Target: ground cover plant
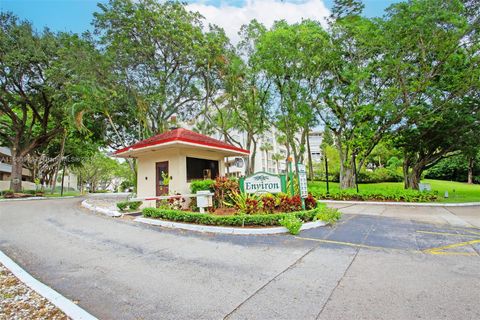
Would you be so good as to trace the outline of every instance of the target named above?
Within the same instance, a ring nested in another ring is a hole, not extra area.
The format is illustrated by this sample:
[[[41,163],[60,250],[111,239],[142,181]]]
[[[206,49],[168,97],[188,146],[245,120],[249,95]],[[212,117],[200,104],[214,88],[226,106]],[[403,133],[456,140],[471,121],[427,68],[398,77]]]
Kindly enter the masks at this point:
[[[294,215],[288,215],[283,218],[284,219],[279,220],[279,223],[283,226],[288,229],[290,234],[295,235],[297,235],[300,231],[302,225],[302,221],[297,217]]]
[[[357,194],[355,189],[341,190],[338,183],[330,183],[330,199],[341,200],[349,200],[353,199],[358,200],[395,201],[418,202],[429,202],[433,201],[450,203],[461,202],[480,202],[480,185],[474,185],[458,182],[425,179],[421,182],[431,184],[432,193],[424,193],[417,191],[404,189],[403,183],[385,182],[387,183],[359,184],[359,193]],[[326,183],[323,181],[311,181],[308,186],[310,192],[321,200],[327,198],[326,191]],[[445,192],[448,192],[448,198],[445,198]],[[432,195],[436,195],[435,200]]]
[[[121,201],[123,202],[118,202],[116,205],[119,210],[123,212],[128,210],[130,211],[134,211],[138,210],[142,203],[141,201]]]

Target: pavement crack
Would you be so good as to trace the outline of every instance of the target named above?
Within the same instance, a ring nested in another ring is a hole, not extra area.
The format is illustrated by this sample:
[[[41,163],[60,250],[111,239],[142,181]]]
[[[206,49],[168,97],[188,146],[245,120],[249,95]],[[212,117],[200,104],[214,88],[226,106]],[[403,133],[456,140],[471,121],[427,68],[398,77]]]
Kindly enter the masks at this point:
[[[340,285],[343,280],[351,267],[356,259],[361,249],[362,248],[358,248],[349,264],[335,286],[330,293],[328,297],[317,315],[315,319],[318,320],[325,309],[326,305],[330,302],[332,297],[334,293]],[[370,234],[375,228],[376,224],[372,224],[372,225],[368,231],[365,235],[360,244],[364,244],[366,239],[367,239]]]
[[[320,245],[316,245],[307,251],[307,252],[297,259],[291,264],[272,278],[259,288],[243,301],[223,318],[224,320],[229,318],[231,316],[240,308],[247,302],[266,287],[286,272],[292,269],[309,254],[319,246]]]
[[[340,278],[335,286],[330,293],[327,299],[323,305],[321,309],[317,315],[315,319],[318,320],[323,312],[326,306],[330,301],[334,293],[337,289],[355,260],[360,250],[360,248],[356,250],[355,254],[347,267],[344,272],[341,278]]]

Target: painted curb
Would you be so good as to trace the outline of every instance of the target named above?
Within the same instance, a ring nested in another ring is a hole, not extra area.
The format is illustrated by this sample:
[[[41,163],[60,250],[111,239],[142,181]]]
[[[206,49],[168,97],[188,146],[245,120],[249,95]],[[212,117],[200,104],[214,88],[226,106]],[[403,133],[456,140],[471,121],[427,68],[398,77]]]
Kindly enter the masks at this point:
[[[0,250],[0,262],[16,276],[19,280],[45,298],[65,313],[69,317],[75,320],[96,320],[98,319],[53,289],[44,284],[33,277]]]
[[[362,201],[353,201],[345,200],[347,201],[335,200],[317,200],[321,203],[342,204],[348,204],[369,205],[373,205],[396,206],[409,206],[413,207],[417,206],[430,207],[473,207],[480,206],[480,202],[462,203],[426,203],[404,202],[384,202]]]
[[[149,218],[137,217],[134,221],[151,225],[162,226],[162,227],[207,233],[231,234],[240,235],[262,235],[279,234],[288,233],[288,229],[284,227],[260,228],[242,228],[224,227],[200,225],[175,222]],[[323,226],[326,226],[325,222],[319,220],[312,222],[304,223],[301,228],[301,230],[305,230]]]
[[[62,197],[33,197],[23,198],[5,199],[0,199],[0,202],[7,202],[20,201],[39,200],[47,200],[64,199],[68,199],[78,197],[76,196],[66,196]]]
[[[107,215],[111,217],[119,217],[123,215],[119,212],[115,210],[111,210],[100,207],[98,207],[88,203],[86,199],[82,201],[81,206],[87,209],[92,211],[101,213]]]

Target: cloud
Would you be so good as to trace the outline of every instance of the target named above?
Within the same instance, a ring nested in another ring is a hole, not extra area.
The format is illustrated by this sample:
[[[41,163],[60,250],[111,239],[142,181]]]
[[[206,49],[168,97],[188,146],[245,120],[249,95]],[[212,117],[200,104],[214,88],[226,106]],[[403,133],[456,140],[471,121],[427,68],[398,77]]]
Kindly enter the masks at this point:
[[[233,43],[237,43],[239,39],[238,32],[241,26],[249,23],[253,18],[270,28],[275,21],[283,19],[290,23],[300,22],[303,19],[312,19],[324,22],[330,13],[322,0],[307,0],[300,2],[291,2],[272,0],[247,0],[242,6],[238,6],[222,3],[215,5],[204,3],[192,3],[187,6],[192,11],[198,11],[205,17],[207,22],[223,27],[226,33],[230,38]]]

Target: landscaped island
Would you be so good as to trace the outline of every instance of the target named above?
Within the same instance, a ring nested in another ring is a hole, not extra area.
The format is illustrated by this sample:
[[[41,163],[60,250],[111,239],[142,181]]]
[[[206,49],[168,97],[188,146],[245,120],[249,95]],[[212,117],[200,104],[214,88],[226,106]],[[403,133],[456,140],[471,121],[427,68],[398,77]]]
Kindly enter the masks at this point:
[[[313,196],[309,195],[304,202],[304,208],[302,208],[302,201],[299,195],[289,195],[284,193],[272,194],[254,194],[240,193],[238,181],[222,177],[215,180],[200,180],[191,182],[192,194],[199,190],[209,190],[214,193],[213,204],[208,213],[193,212],[197,210],[195,198],[190,201],[187,209],[185,205],[185,200],[180,195],[163,201],[158,201],[156,208],[146,208],[142,210],[145,217],[162,219],[172,221],[206,225],[246,227],[275,226],[284,226],[293,234],[297,234],[303,223],[319,220],[332,224],[340,218],[340,213],[335,209],[328,208],[323,204],[319,204]]]

